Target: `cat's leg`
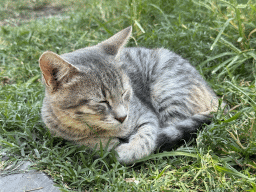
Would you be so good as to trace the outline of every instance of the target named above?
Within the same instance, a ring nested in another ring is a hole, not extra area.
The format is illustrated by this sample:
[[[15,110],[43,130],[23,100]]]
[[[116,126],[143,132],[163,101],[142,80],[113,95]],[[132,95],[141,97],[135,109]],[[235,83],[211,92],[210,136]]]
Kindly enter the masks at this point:
[[[125,164],[130,164],[137,160],[147,156],[151,154],[156,148],[156,144],[159,126],[157,116],[150,111],[145,111],[141,116],[137,117],[139,119],[134,119],[136,123],[133,133],[129,138],[127,143],[120,144],[116,149],[116,150],[118,154],[118,161]]]
[[[191,138],[191,134],[196,133],[197,130],[202,124],[207,123],[207,124],[211,122],[211,116],[210,111],[206,111],[208,112],[203,112],[199,114],[196,114],[184,120],[182,120],[175,124],[171,124],[168,126],[160,128],[159,132],[158,133],[157,145],[161,147],[161,146],[166,145],[164,146],[170,149],[171,148],[180,141],[183,140],[187,140]]]

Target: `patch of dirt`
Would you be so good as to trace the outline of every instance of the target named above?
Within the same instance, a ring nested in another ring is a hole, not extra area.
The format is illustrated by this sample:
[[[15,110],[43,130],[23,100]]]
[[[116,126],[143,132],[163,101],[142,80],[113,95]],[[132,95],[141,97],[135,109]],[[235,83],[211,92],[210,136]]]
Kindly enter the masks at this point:
[[[13,26],[19,25],[22,23],[30,21],[35,19],[46,18],[55,17],[57,16],[61,18],[61,14],[67,11],[68,9],[64,7],[60,6],[50,5],[46,5],[46,6],[34,8],[29,8],[29,7],[22,9],[20,13],[17,12],[13,17],[6,19],[5,19],[2,21],[0,21],[0,26],[3,26],[8,24],[11,25],[15,25]]]

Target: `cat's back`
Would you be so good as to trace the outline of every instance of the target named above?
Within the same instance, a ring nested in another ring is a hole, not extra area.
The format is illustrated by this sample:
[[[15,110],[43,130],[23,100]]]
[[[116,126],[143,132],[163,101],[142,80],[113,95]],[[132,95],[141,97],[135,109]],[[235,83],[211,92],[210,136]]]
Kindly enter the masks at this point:
[[[160,113],[171,108],[175,109],[179,108],[187,117],[199,113],[203,113],[207,111],[215,111],[218,104],[218,98],[195,68],[186,60],[175,53],[163,48],[156,49],[138,48],[125,48],[122,53],[121,58],[123,64],[123,68],[127,73],[131,79],[135,94],[145,103],[149,105],[155,112]],[[170,113],[169,111],[166,113],[167,117]]]
[[[159,78],[163,78],[174,79],[178,77],[181,78],[185,78],[189,80],[203,80],[201,76],[195,68],[185,59],[184,59],[179,55],[164,48],[150,49],[142,47],[130,47],[128,48],[124,48],[121,55],[121,60],[123,63],[123,67],[132,79],[140,78],[143,82],[148,83],[152,83]],[[179,81],[183,81],[180,78]],[[204,81],[201,83],[205,83]]]

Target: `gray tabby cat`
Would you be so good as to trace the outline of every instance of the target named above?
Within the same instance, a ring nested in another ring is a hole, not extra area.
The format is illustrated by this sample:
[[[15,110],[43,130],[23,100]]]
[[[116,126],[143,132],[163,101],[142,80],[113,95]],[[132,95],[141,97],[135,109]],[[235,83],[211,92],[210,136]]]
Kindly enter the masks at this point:
[[[109,141],[109,150],[114,147],[118,155],[118,160],[122,163],[129,164],[150,154],[159,147],[165,144],[171,146],[195,132],[203,123],[209,123],[210,117],[210,112],[216,111],[218,104],[218,98],[199,74],[188,62],[176,54],[165,49],[124,48],[131,34],[132,27],[128,27],[98,45],[77,50],[60,56],[50,51],[43,53],[39,60],[44,82],[46,89],[42,109],[42,118],[46,125],[53,134],[92,148],[101,142],[104,147]]]

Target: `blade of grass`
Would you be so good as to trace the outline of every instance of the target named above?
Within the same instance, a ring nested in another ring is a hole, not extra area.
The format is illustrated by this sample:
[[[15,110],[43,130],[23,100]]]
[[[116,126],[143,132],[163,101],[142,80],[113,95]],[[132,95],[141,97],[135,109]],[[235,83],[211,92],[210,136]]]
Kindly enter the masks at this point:
[[[225,65],[233,60],[236,56],[235,56],[233,57],[232,57],[218,65],[219,66],[215,68],[212,72],[212,74],[214,74],[220,69],[225,66]]]
[[[196,158],[199,157],[195,154],[186,152],[173,151],[171,152],[166,152],[155,154],[151,154],[153,155],[148,156],[137,161],[136,162],[136,163],[145,161],[150,159],[157,158],[167,157],[176,156],[184,156]]]
[[[231,83],[232,82],[226,81],[224,81],[236,89],[240,92],[242,93],[253,103],[252,107],[256,109],[256,102],[247,94],[239,88]]]
[[[145,31],[138,21],[136,20],[134,20],[135,24],[138,26],[142,33],[145,33]]]
[[[210,50],[213,50],[214,47],[219,40],[226,27],[228,26],[230,21],[234,19],[235,18],[231,18],[227,20],[224,24],[216,38],[214,42],[210,48]]]
[[[95,18],[97,17],[91,16],[103,29],[104,27],[104,30],[112,36],[114,33],[111,31],[110,31],[108,27],[105,27],[107,26],[98,20],[100,19]]]
[[[2,139],[0,139],[0,142],[5,144],[11,147],[19,148],[19,146],[18,146],[13,143],[8,142]]]
[[[216,164],[215,168],[217,171],[231,175],[238,177],[240,177],[248,180],[248,181],[252,182],[256,180],[256,178],[250,178],[238,171],[230,166],[226,165],[227,166],[229,167],[224,167],[217,165]]]
[[[223,123],[227,123],[235,120],[243,113],[241,112],[236,113],[235,115],[228,119],[224,121],[223,122]]]
[[[159,179],[163,174],[170,166],[171,165],[168,165],[165,167],[164,168],[155,178],[155,180]]]
[[[215,56],[211,57],[200,64],[200,66],[202,66],[208,62],[216,59],[219,58],[226,56],[236,55],[234,54],[236,53],[230,52],[224,52],[226,53],[222,53]]]
[[[163,10],[161,9],[157,6],[153,4],[148,4],[151,6],[159,10],[164,17],[168,24],[170,25],[170,22]]]
[[[233,50],[235,53],[240,54],[242,51],[235,46],[231,43],[226,40],[222,37],[220,38],[220,42],[224,44],[226,46]]]

